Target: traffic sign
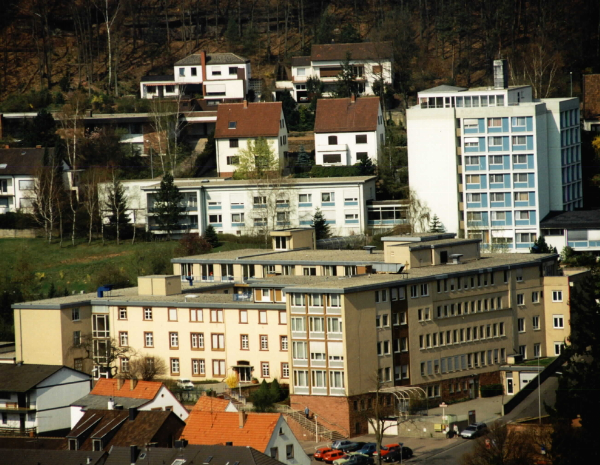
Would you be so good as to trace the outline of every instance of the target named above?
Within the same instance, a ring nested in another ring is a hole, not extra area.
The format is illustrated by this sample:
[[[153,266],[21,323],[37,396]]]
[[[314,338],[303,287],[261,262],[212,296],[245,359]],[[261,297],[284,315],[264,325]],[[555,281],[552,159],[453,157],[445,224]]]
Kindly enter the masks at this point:
[[[440,408],[445,408],[449,406],[444,402],[443,402],[440,404],[439,405]]]

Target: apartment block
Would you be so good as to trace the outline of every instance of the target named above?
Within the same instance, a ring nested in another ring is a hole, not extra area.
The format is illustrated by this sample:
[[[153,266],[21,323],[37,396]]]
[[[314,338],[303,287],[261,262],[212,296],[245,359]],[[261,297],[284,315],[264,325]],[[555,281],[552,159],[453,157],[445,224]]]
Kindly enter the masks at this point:
[[[311,247],[313,230],[300,228],[273,232],[272,249],[238,250],[173,259],[174,275],[139,277],[139,287],[112,291],[109,295],[78,295],[15,305],[17,355],[29,363],[47,363],[46,359],[74,366],[79,355],[60,350],[63,342],[90,332],[101,348],[111,337],[122,345],[165,358],[172,377],[223,379],[233,372],[243,384],[253,379],[276,379],[290,384],[292,408],[302,411],[306,406],[319,417],[319,422],[348,436],[365,433],[376,390],[398,391],[409,386],[419,386],[434,402],[478,397],[479,386],[502,382],[500,371],[510,358],[532,359],[558,356],[570,332],[570,292],[589,272],[566,274],[559,268],[556,254],[480,254],[480,238],[457,238],[450,233],[385,237],[382,250],[316,250]],[[40,321],[56,321],[55,326],[46,325],[44,339],[35,330]],[[395,404],[390,394],[387,407],[396,412],[407,407]],[[125,371],[128,360],[120,360],[120,371]],[[75,330],[74,314],[83,322]]]
[[[508,86],[506,62],[498,59],[494,63],[495,81],[493,87],[470,89],[444,85],[420,92],[417,105],[407,111],[408,153],[411,187],[420,199],[440,218],[446,229],[461,236],[481,239],[483,250],[518,252],[527,252],[540,233],[540,221],[551,211],[570,211],[582,207],[581,152],[579,100],[574,98],[533,99],[531,86]]]

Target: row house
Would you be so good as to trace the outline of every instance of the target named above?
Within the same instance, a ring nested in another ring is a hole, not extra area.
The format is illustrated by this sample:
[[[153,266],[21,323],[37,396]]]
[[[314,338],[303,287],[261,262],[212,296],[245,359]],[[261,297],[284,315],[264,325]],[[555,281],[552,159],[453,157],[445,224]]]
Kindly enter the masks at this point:
[[[92,332],[96,339],[111,338],[167,359],[172,377],[223,379],[234,372],[240,381],[277,378],[289,383],[292,409],[301,410],[308,406],[326,426],[347,436],[366,433],[368,416],[372,413],[373,391],[383,387],[391,391],[419,385],[430,399],[451,401],[479,396],[479,386],[503,382],[500,369],[510,358],[531,359],[559,356],[570,332],[570,294],[589,273],[566,274],[558,267],[557,254],[481,254],[479,238],[455,238],[452,233],[385,237],[383,250],[316,250],[311,247],[312,230],[292,229],[272,233],[272,250],[238,250],[173,259],[174,276],[140,277],[138,288],[113,291],[111,296],[70,296],[15,305],[17,352],[22,358],[76,364],[74,353],[61,351],[61,343],[72,339],[76,323],[71,319],[75,309],[83,323],[78,330]],[[40,350],[40,327],[44,327],[44,350]]]

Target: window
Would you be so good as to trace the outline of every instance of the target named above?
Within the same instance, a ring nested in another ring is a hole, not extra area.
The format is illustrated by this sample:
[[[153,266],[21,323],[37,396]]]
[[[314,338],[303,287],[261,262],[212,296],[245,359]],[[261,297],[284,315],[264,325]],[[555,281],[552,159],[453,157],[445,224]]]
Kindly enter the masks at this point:
[[[190,338],[191,336],[191,348],[194,349],[200,350],[204,349],[204,333],[191,333]]]
[[[532,319],[532,329],[535,330],[540,330],[540,317],[538,316],[533,316]]]
[[[268,320],[267,319],[267,311],[265,310],[260,310],[259,313],[259,324],[267,324]],[[263,289],[263,297],[265,294],[265,290],[267,293],[267,297],[269,294],[269,289]]]
[[[517,294],[517,305],[524,305],[524,294]]]
[[[190,309],[190,322],[202,322],[203,320],[203,310],[199,309]]]
[[[72,311],[72,321],[80,321],[80,309],[78,308],[73,308]]]
[[[280,350],[283,351],[288,351],[288,336],[280,336]]]
[[[169,321],[176,321],[178,320],[177,315],[177,309],[175,308],[169,308],[168,311],[168,317]]]
[[[503,163],[503,156],[499,155],[491,155],[493,156],[489,156],[489,163],[491,164],[502,165]]]
[[[564,347],[564,343],[562,342],[554,342],[554,355],[560,355]]]
[[[152,308],[144,308],[144,320],[152,320],[153,318],[152,312]]]
[[[518,347],[518,351],[521,356],[522,356],[525,360],[527,356],[526,345],[521,345]]]
[[[359,135],[361,134],[357,135],[356,136],[356,144],[366,144],[367,142],[367,135],[365,134]]]
[[[192,375],[199,376],[204,376],[206,373],[205,360],[203,359],[192,359]]]
[[[179,73],[180,78],[181,77],[185,77],[185,68],[180,68],[178,69]]]
[[[226,161],[228,166],[229,165],[238,165],[239,163],[239,156],[227,156]]]
[[[466,184],[480,184],[480,175],[466,175]]]
[[[512,120],[512,126],[515,127],[521,127],[526,125],[526,118],[524,117],[513,117]]]
[[[468,193],[467,196],[467,202],[470,202],[477,203],[481,202],[481,194],[477,193],[472,193],[474,194]]]
[[[553,325],[554,329],[564,329],[564,316],[562,315],[553,315]]]
[[[211,336],[212,345],[212,349],[215,350],[223,350],[225,349],[224,344],[224,334],[220,334],[214,333]]]
[[[516,211],[515,214],[515,219],[518,220],[529,220],[530,218],[530,212],[528,211]]]
[[[214,68],[211,72],[212,76],[221,76],[221,69],[219,68]]]
[[[119,332],[119,342],[120,346],[124,346],[125,347],[129,345],[128,342],[128,332]]]
[[[368,152],[357,152],[356,155],[357,160],[366,160],[368,157]]]
[[[253,204],[255,208],[265,207],[267,203],[267,201],[266,196],[257,196],[253,197]]]
[[[526,140],[527,142],[526,136],[514,136],[513,135],[512,140],[513,145],[526,145]]]
[[[226,372],[225,360],[213,360],[212,363],[213,367],[212,368],[213,372],[213,376],[225,376]]]
[[[261,374],[263,378],[268,378],[270,377],[270,373],[269,362],[262,362],[261,365]]]
[[[180,363],[179,358],[171,358],[170,361],[171,374],[179,374],[180,370]]]
[[[232,223],[244,223],[244,213],[235,213],[233,214],[232,215],[232,220],[231,218]]]
[[[289,378],[289,372],[290,374],[289,367],[289,363],[285,362],[281,364],[281,377],[284,378]]]
[[[261,335],[260,338],[260,350],[266,351],[267,349],[268,351],[268,336],[266,335]]]
[[[118,319],[121,320],[127,320],[127,309],[125,308],[119,308]]]
[[[429,294],[428,284],[426,282],[425,284],[421,284],[420,287],[421,292],[421,296],[428,296]]]
[[[296,341],[292,341],[292,358],[296,360],[306,360],[307,358],[307,343],[305,342]]]
[[[247,334],[243,334],[241,335],[240,336],[240,349],[243,350],[249,350],[249,337]]]
[[[330,317],[328,318],[327,319],[327,329],[328,333],[341,333],[342,331],[342,322],[341,318],[335,317]]]
[[[482,221],[482,212],[467,212],[467,220],[470,221]]]
[[[527,155],[521,154],[517,154],[513,155],[513,163],[516,164],[526,164],[527,162]]]
[[[517,202],[521,201],[526,202],[530,201],[529,200],[529,193],[527,192],[515,192],[514,195],[514,201]]]
[[[526,173],[517,173],[513,174],[513,182],[516,183],[527,183],[528,181],[528,174]]]
[[[516,233],[516,242],[519,243],[532,243],[536,241],[536,237],[537,237],[536,233]]]
[[[321,201],[324,202],[334,202],[335,200],[335,196],[333,192],[325,192],[321,193]]]
[[[121,365],[121,372],[125,373],[129,372],[129,358],[125,357],[124,357],[120,359]]]
[[[522,333],[525,332],[525,318],[518,318],[517,320],[517,324],[518,332]]]
[[[532,291],[532,303],[539,303],[540,301],[539,293],[538,291],[534,291],[533,293]]]
[[[328,164],[342,163],[341,162],[341,154],[324,154],[323,157],[323,163]]]
[[[504,175],[502,174],[490,174],[490,183],[503,183],[504,181]]]
[[[229,67],[228,71],[229,73],[229,75],[237,75],[238,69],[237,67]]]
[[[154,347],[153,340],[153,332],[146,332],[145,331],[144,336],[145,347]]]
[[[506,219],[506,212],[500,211],[492,211],[492,220],[497,221],[505,221]]]
[[[562,291],[552,291],[552,301],[555,302],[562,302],[563,298],[562,295]]]
[[[299,194],[299,203],[311,203],[312,201],[312,194]]]
[[[286,447],[286,459],[293,459],[294,457],[294,448],[293,444],[287,444]]]
[[[338,140],[337,136],[330,135],[329,137],[328,135],[328,145],[336,145],[338,144]]]
[[[502,118],[488,118],[488,128],[498,127],[502,127]]]
[[[176,332],[170,332],[169,335],[170,347],[173,348],[178,348],[179,346],[178,337],[178,333]]]
[[[81,331],[74,331],[73,334],[73,346],[79,346],[81,343]]]
[[[465,165],[475,166],[479,166],[479,157],[477,156],[465,156]]]
[[[497,146],[501,147],[503,143],[503,137],[490,137],[489,139],[489,143],[490,147],[494,146],[499,147]]]
[[[239,140],[237,139],[229,139],[229,147],[232,148],[238,148],[239,146]]]
[[[217,309],[211,309],[210,313],[211,317],[210,319],[211,323],[223,323],[223,310]]]

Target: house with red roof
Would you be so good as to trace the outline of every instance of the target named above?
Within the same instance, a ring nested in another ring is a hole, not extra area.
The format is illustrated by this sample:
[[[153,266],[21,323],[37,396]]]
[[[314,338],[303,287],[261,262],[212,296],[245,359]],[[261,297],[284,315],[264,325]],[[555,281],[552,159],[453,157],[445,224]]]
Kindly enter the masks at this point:
[[[217,118],[214,136],[216,144],[217,162],[217,171],[221,177],[230,177],[236,169],[239,161],[239,151],[248,148],[248,141],[255,141],[259,138],[263,138],[267,141],[282,165],[284,154],[288,149],[288,133],[281,102],[269,102],[249,103],[245,100],[243,103],[225,104],[218,105]]]
[[[173,394],[163,383],[152,381],[141,381],[133,379],[114,379],[100,378],[89,394],[72,403],[71,423],[72,427],[83,417],[86,411],[93,410],[114,410],[135,408],[141,411],[172,411],[179,418],[184,421],[188,418],[189,413]]]
[[[238,412],[237,407],[231,401],[222,398],[204,395],[199,398],[193,408],[193,410],[203,411],[208,412],[230,412],[234,413]]]
[[[181,439],[187,440],[189,444],[204,445],[226,445],[251,447],[269,456],[289,465],[309,465],[311,461],[301,446],[282,414],[278,413],[249,413],[242,411],[235,413],[194,409],[188,418],[186,426],[181,435]]]
[[[349,98],[329,99],[318,99],[315,122],[315,161],[316,165],[333,166],[350,166],[364,159],[371,159],[375,165],[378,160],[379,154],[385,142],[385,131],[384,120],[379,97],[367,97],[357,98],[353,96]]]

